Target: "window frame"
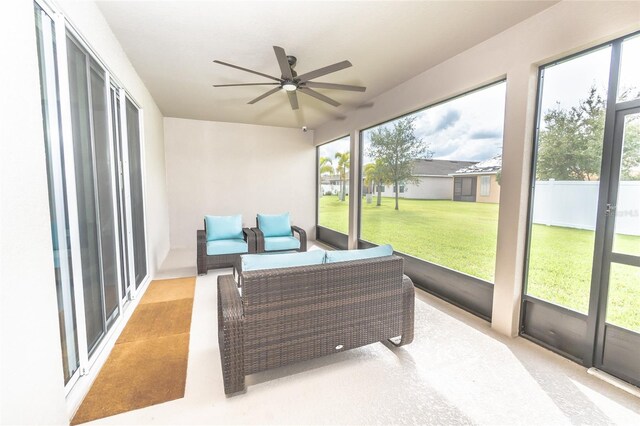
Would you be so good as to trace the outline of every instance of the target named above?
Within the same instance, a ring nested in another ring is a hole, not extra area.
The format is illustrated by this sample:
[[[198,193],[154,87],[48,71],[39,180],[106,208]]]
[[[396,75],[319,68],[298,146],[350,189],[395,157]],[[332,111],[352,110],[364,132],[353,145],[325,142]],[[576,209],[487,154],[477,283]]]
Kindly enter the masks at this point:
[[[351,138],[350,134],[347,134],[328,141],[315,145],[315,159],[316,182],[315,189],[315,236],[317,241],[335,248],[342,249],[347,249],[349,235],[330,228],[319,225],[319,213],[320,191],[321,180],[319,167],[320,155],[320,149],[321,147],[338,141],[344,139],[348,139],[350,143],[349,150],[351,156]],[[350,187],[352,171],[350,163],[349,168],[349,178],[348,183]],[[350,213],[347,213],[349,219]]]
[[[480,187],[479,196],[484,197],[489,197],[491,194],[491,175],[484,175],[480,176]]]
[[[440,298],[491,323],[493,302],[494,283],[470,275],[402,252],[394,251],[395,255],[402,257],[405,261],[405,272],[413,281],[415,286]],[[357,130],[358,142],[359,167],[356,174],[359,186],[358,193],[362,192],[364,140],[363,136],[364,132],[437,106],[500,84],[507,84],[507,77],[503,75],[486,83],[462,92],[458,94],[399,115],[389,119]],[[362,225],[362,196],[359,196],[356,202],[356,239],[358,248],[368,248],[377,246],[377,244],[364,240],[361,235]],[[505,101],[505,111],[506,115],[506,98]]]
[[[621,53],[616,51],[616,44],[621,45],[624,40],[640,35],[639,30],[611,39],[575,53],[538,65],[535,106],[534,127],[531,144],[531,155],[527,212],[525,235],[525,253],[523,265],[518,328],[518,335],[579,364],[589,367],[593,366],[594,351],[583,351],[584,343],[595,339],[597,322],[591,312],[598,305],[600,296],[599,291],[600,285],[594,285],[595,280],[600,281],[602,262],[595,262],[592,272],[588,311],[586,314],[558,304],[527,294],[533,223],[534,195],[536,178],[540,130],[542,97],[544,86],[544,69],[564,63],[611,45],[610,69],[607,90],[605,117],[605,128],[603,138],[603,153],[601,161],[601,174],[611,162],[612,148],[606,144],[612,145],[613,133],[607,135],[607,123],[614,119],[617,111],[640,106],[640,98],[621,102],[617,102]],[[533,320],[527,323],[527,316],[535,316],[549,320],[554,324],[554,340],[568,342],[561,347],[544,337],[545,327],[536,327]],[[594,248],[594,256],[601,256],[604,251],[604,236],[599,236],[596,229]],[[602,182],[598,194],[598,211],[603,211],[601,206],[607,199],[602,200],[603,188],[609,188],[608,176]],[[581,340],[577,337],[586,332],[586,340]],[[614,80],[616,89],[614,94],[610,90]],[[617,75],[616,79],[611,78],[614,68]],[[601,220],[599,213],[596,220]]]

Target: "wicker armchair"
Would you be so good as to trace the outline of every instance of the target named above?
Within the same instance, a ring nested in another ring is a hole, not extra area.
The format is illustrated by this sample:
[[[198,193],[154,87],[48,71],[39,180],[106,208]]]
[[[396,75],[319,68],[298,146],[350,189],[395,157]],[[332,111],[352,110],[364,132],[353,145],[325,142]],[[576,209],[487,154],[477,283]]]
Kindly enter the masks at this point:
[[[272,253],[291,251],[307,252],[307,239],[306,232],[301,228],[297,226],[291,226],[289,213],[283,213],[285,214],[269,215],[258,214],[256,218],[256,227],[251,229],[256,236],[256,245],[257,253],[267,252]],[[293,235],[298,233],[298,239]]]
[[[218,336],[225,392],[227,396],[244,391],[246,375],[386,340],[397,346],[408,344],[413,340],[414,318],[414,287],[410,279],[403,275],[403,260],[395,255],[388,257],[306,266],[243,272],[239,272],[242,282],[242,297],[232,275],[218,276]],[[400,337],[399,343],[390,339]]]
[[[200,275],[207,274],[208,270],[218,268],[233,267],[238,259],[243,253],[239,253],[215,255],[207,255],[207,247],[206,230],[197,230],[197,273]],[[248,248],[248,253],[256,253],[256,244],[255,235],[250,228],[242,228],[244,240],[247,242]]]
[[[307,236],[305,230],[297,226],[291,226],[292,234],[296,233],[300,242],[300,248],[295,251],[302,252],[307,252]],[[265,238],[263,232],[257,227],[250,229],[255,233],[256,244],[256,253],[262,253],[266,252],[265,247]],[[278,252],[278,250],[268,251],[271,252]],[[289,251],[287,250],[280,250],[283,251]]]

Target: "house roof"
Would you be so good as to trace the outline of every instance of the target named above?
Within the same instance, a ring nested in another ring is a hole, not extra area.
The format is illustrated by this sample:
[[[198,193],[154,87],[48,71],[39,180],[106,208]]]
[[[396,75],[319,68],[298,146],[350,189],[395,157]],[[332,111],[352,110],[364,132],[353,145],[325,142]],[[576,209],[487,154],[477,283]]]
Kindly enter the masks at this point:
[[[413,176],[447,176],[462,168],[472,166],[476,162],[464,161],[445,160],[431,159],[415,159],[413,167]]]
[[[452,175],[480,174],[494,174],[498,173],[501,169],[502,161],[501,154],[488,159],[459,169],[455,171]]]

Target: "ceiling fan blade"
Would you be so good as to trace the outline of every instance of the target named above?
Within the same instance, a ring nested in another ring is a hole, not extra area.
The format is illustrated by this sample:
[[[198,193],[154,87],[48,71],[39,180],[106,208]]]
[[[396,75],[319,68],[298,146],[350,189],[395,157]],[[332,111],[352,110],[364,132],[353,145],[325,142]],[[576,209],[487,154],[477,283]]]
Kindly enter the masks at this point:
[[[325,83],[308,81],[304,84],[308,87],[328,89],[341,90],[351,91],[364,92],[366,89],[366,87],[349,85],[329,83]]]
[[[244,71],[258,75],[274,80],[279,82],[282,80],[281,79],[256,71],[245,68],[228,63],[222,61],[216,60],[212,62],[227,66]]]
[[[307,87],[301,87],[297,90],[299,90],[303,93],[313,97],[336,107],[341,105],[341,104],[334,100]]]
[[[306,82],[315,78],[338,71],[353,66],[349,61],[346,60],[341,62],[318,69],[298,76],[299,82]]]
[[[299,108],[297,95],[295,91],[288,91],[287,94],[288,95],[292,110],[296,110]]]
[[[254,104],[259,101],[281,90],[281,88],[279,87],[277,87],[273,89],[248,102],[248,104]]]
[[[280,85],[280,83],[242,83],[238,84],[227,84],[213,85],[213,87],[225,87],[244,86],[250,86],[269,85]]]
[[[292,80],[293,78],[292,72],[285,51],[282,47],[277,46],[273,46],[274,51],[283,77],[288,80]]]

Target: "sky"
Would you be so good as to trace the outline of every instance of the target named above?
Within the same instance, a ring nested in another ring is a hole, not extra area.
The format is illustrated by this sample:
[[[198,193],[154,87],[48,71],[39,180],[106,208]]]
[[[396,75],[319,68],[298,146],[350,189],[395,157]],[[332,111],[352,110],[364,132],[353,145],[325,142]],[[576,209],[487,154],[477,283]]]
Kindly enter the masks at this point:
[[[346,152],[350,150],[350,140],[349,136],[345,136],[345,137],[329,143],[323,145],[319,147],[319,156],[331,158],[334,166],[338,163],[335,159],[335,153],[340,152]]]
[[[433,152],[433,159],[441,159],[467,161],[482,161],[501,153],[503,131],[506,83],[502,82],[449,101],[422,110],[412,114],[416,119],[414,123],[416,137],[420,138],[427,143],[429,151]],[[367,148],[373,128],[364,132],[364,164],[371,162]]]
[[[502,153],[506,82],[501,82],[440,104],[417,111],[411,115],[416,117],[415,126],[415,134],[426,142],[435,159],[444,159],[464,161],[482,161]],[[551,108],[557,107],[568,108],[578,105],[579,101],[587,96],[591,87],[595,86],[601,96],[606,97],[609,74],[611,49],[609,45],[578,57],[545,67],[541,105],[543,114]],[[624,41],[621,69],[620,87],[640,87],[640,35]],[[320,147],[320,156],[334,157],[335,153],[349,150],[349,138],[346,137]],[[364,164],[371,162],[367,148],[371,131],[376,128],[363,131],[364,143]],[[393,121],[381,125],[392,125]],[[542,129],[545,122],[540,122]]]

